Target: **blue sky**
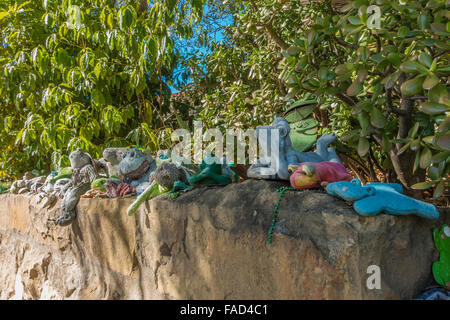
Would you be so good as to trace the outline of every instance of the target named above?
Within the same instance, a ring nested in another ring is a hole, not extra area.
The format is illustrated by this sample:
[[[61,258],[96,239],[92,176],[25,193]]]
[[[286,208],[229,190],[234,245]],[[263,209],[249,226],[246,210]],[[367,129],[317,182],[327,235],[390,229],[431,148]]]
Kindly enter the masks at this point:
[[[203,46],[199,47],[190,45],[188,41],[180,41],[182,48],[176,48],[185,56],[192,55],[196,53],[205,55],[210,53],[209,46]],[[213,42],[219,42],[224,40],[225,36],[222,29],[214,32],[209,35],[212,39]],[[233,20],[233,16],[227,16],[217,23],[222,26],[228,25],[232,24]],[[172,85],[168,87],[170,87],[172,93],[177,93],[180,91]],[[205,5],[204,9],[206,14],[208,11],[208,7]],[[179,69],[175,69],[175,73],[181,70]]]

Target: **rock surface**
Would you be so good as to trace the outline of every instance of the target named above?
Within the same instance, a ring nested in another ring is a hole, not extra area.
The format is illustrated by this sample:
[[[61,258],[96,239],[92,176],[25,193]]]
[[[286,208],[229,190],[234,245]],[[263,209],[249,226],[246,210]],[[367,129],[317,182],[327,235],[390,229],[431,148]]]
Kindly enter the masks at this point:
[[[411,299],[433,283],[431,265],[439,256],[433,245],[432,228],[450,222],[449,209],[441,210],[441,220],[434,222],[411,216],[400,217],[381,214],[376,217],[361,217],[354,212],[350,205],[321,191],[291,191],[286,193],[280,205],[278,221],[272,244],[267,244],[267,232],[271,223],[273,207],[277,196],[276,189],[284,184],[279,182],[250,180],[243,183],[226,186],[195,189],[172,201],[163,195],[145,203],[132,218],[124,213],[134,199],[81,199],[78,205],[78,217],[71,226],[64,228],[56,226],[54,221],[59,215],[59,202],[52,210],[43,210],[33,203],[33,198],[21,195],[0,195],[0,299]],[[366,269],[371,265],[379,265],[381,273],[381,289],[368,290],[366,283],[369,276]]]

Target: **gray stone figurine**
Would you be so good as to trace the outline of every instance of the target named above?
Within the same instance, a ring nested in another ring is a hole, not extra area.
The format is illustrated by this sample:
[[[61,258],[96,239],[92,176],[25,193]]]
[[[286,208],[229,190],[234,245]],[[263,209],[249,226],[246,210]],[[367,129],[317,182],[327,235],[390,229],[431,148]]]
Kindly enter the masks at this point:
[[[73,172],[71,180],[65,187],[67,191],[65,193],[61,203],[61,215],[56,220],[56,224],[63,226],[69,225],[76,218],[76,207],[79,201],[80,197],[90,189],[91,183],[99,177],[98,171],[100,170],[99,163],[91,158],[91,157],[88,153],[84,153],[82,149],[78,148],[77,150],[70,153],[69,158]]]
[[[282,117],[275,117],[273,124],[269,126],[259,126],[256,131],[260,147],[262,146],[261,155],[255,164],[251,165],[247,172],[248,178],[284,180],[288,180],[290,175],[288,169],[289,164],[296,164],[304,162],[319,162],[328,161],[341,163],[334,149],[328,147],[336,138],[335,134],[325,134],[320,137],[316,144],[317,152],[299,152],[293,149],[289,135],[290,131],[290,127],[286,119]]]
[[[150,175],[156,168],[156,163],[155,161],[149,152],[135,147],[131,147],[122,155],[123,159],[121,161],[118,166],[118,172],[119,176],[123,178],[123,182],[130,184],[133,188],[137,189],[142,183],[148,183]]]

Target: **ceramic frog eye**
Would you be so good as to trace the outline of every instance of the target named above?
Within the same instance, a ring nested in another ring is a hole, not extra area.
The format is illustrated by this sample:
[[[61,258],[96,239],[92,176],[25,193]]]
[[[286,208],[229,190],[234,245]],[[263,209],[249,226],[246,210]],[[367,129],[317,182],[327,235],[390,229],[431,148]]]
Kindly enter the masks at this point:
[[[133,150],[130,152],[130,156],[133,157],[135,156],[135,150]]]
[[[374,188],[370,187],[367,187],[366,190],[368,191],[369,195],[375,195],[376,192]]]
[[[299,166],[297,165],[289,165],[288,168],[288,173],[291,175],[297,170]]]
[[[448,226],[444,227],[444,231],[443,229],[445,235],[450,238],[450,227]]]
[[[315,172],[315,168],[313,166],[309,165],[303,165],[302,168],[302,172],[306,175],[310,177],[312,177],[313,176]]]

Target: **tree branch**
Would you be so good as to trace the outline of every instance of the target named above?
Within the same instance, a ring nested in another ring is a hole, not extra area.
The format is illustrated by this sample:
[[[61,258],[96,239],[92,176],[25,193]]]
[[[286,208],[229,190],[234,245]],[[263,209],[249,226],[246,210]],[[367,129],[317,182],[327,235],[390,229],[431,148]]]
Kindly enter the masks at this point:
[[[336,95],[335,93],[335,96],[345,103],[350,106],[354,106],[356,103],[353,99],[341,93],[337,93]]]
[[[143,13],[143,12],[147,11],[148,7],[148,0],[140,0],[139,10],[139,14]]]
[[[373,35],[376,40],[377,44],[377,53],[380,53],[381,51],[381,40],[379,36],[374,34]]]
[[[289,45],[285,42],[281,38],[276,32],[273,28],[272,23],[265,25],[265,28],[271,39],[283,50],[287,50],[289,47]]]

